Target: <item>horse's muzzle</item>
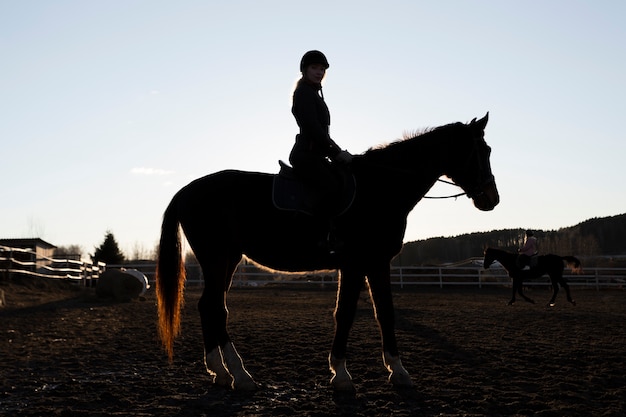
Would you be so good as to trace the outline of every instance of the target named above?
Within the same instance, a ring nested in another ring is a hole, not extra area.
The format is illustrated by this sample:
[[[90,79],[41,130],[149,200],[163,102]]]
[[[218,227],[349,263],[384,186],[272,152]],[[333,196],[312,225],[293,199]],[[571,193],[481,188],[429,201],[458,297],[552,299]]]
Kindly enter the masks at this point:
[[[482,211],[490,211],[494,209],[499,203],[499,194],[494,179],[493,179],[485,184],[480,191],[468,193],[468,195],[473,201],[476,208]]]

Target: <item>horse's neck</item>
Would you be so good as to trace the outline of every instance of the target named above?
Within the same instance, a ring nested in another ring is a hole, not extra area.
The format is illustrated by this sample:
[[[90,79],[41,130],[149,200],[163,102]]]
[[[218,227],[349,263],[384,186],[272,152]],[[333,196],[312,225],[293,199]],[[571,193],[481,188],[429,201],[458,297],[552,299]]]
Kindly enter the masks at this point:
[[[516,265],[516,260],[517,256],[516,254],[500,250],[496,250],[496,254],[495,259],[497,259],[502,265],[506,267],[506,268],[511,267]]]
[[[366,169],[371,170],[377,181],[398,186],[405,192],[411,190],[420,193],[418,200],[425,194],[444,173],[443,156],[448,141],[440,140],[425,133],[424,137],[419,136],[414,138],[405,140],[389,145],[385,148],[369,151],[363,158],[365,162]]]
[[[382,148],[371,150],[358,158],[354,167],[359,166],[357,182],[371,191],[378,197],[387,198],[392,198],[400,205],[399,209],[408,213],[426,194],[436,182],[438,178],[445,174],[450,162],[450,154],[458,149],[455,139],[459,134],[451,124],[409,139],[405,139]]]

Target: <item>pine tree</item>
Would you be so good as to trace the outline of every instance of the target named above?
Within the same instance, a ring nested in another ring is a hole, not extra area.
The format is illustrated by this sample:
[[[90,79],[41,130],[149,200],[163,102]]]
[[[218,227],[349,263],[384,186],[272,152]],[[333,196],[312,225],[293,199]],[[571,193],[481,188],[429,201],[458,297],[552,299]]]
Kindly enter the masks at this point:
[[[95,253],[91,256],[93,263],[99,262],[103,262],[107,264],[121,264],[124,262],[125,258],[124,254],[121,251],[115,238],[111,232],[107,230],[103,243],[99,247],[95,248]]]

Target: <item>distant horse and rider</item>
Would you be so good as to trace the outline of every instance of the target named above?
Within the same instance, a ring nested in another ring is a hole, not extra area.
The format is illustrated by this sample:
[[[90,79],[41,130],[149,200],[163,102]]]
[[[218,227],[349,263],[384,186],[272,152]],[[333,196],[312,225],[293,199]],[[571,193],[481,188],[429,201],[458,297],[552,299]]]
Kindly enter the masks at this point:
[[[218,172],[195,180],[177,192],[164,213],[158,257],[156,278],[160,336],[171,361],[175,338],[179,335],[185,276],[180,227],[203,270],[204,290],[198,305],[203,335],[206,367],[214,383],[236,389],[256,389],[256,383],[245,367],[227,328],[228,312],[226,302],[234,271],[244,256],[270,269],[284,271],[305,271],[338,269],[340,273],[335,313],[335,331],[329,358],[332,375],[331,384],[336,390],[353,390],[354,386],[346,365],[348,335],[354,319],[361,289],[367,281],[381,335],[383,363],[389,372],[389,381],[397,386],[412,386],[411,377],[401,363],[394,327],[394,310],[391,290],[390,269],[391,260],[401,250],[408,214],[440,177],[445,175],[461,188],[479,210],[490,211],[500,202],[490,163],[490,148],[484,140],[484,130],[488,120],[488,114],[480,120],[444,125],[353,157],[348,167],[354,180],[354,193],[333,221],[334,232],[344,240],[339,251],[331,252],[320,243],[329,233],[326,224],[311,214],[276,207],[272,193],[276,175],[232,170]]]
[[[535,279],[539,278],[547,274],[550,278],[552,289],[552,295],[548,303],[549,308],[555,306],[555,302],[559,289],[559,285],[565,290],[567,299],[571,303],[575,306],[576,302],[572,298],[569,286],[563,275],[566,264],[575,273],[581,272],[581,263],[579,259],[573,256],[561,256],[552,254],[542,255],[535,255],[526,260],[519,254],[493,248],[487,248],[484,253],[484,261],[483,266],[486,270],[496,261],[500,263],[512,279],[512,296],[508,304],[511,305],[517,301],[515,297],[516,293],[526,301],[534,304],[535,301],[523,294],[523,283]],[[530,269],[526,269],[526,261],[530,264]]]

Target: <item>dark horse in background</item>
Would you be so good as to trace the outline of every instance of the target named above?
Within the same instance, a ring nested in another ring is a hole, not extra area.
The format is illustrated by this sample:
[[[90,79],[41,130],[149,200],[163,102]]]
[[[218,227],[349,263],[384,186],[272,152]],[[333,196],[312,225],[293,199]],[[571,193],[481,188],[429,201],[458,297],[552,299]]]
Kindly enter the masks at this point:
[[[522,289],[524,281],[540,278],[544,275],[548,274],[550,278],[553,291],[552,296],[549,301],[548,306],[553,308],[559,289],[559,285],[566,290],[567,300],[574,305],[577,303],[571,297],[569,285],[563,276],[564,268],[564,263],[571,267],[573,272],[578,273],[581,269],[581,263],[576,257],[570,256],[560,256],[552,254],[542,255],[538,255],[537,265],[532,267],[528,270],[524,270],[519,268],[517,260],[518,254],[492,248],[486,248],[484,255],[484,268],[488,269],[493,262],[497,261],[501,264],[513,281],[512,290],[512,297],[508,304],[511,305],[516,301],[515,296],[516,292],[526,301],[535,304],[533,300],[524,295]]]
[[[340,275],[335,313],[335,332],[329,359],[333,388],[340,390],[353,390],[354,386],[346,367],[348,334],[353,322],[360,293],[366,278],[382,338],[383,362],[390,373],[389,380],[395,385],[412,385],[411,378],[401,363],[394,328],[394,314],[390,277],[390,261],[401,251],[408,213],[443,174],[462,188],[478,209],[485,211],[492,210],[500,201],[490,163],[490,148],[484,140],[484,130],[488,120],[488,114],[481,120],[442,126],[354,157],[350,166],[358,188],[351,206],[335,220],[336,233],[345,241],[342,251],[334,255],[320,245],[320,221],[310,215],[275,208],[272,202],[273,175],[230,170],[215,173],[193,181],[176,194],[164,213],[158,258],[156,283],[157,287],[160,336],[171,361],[173,353],[173,342],[180,330],[180,314],[185,276],[181,250],[180,225],[202,269],[205,285],[198,305],[203,333],[206,367],[214,383],[238,389],[256,389],[256,383],[245,368],[227,330],[226,298],[234,273],[243,255],[268,268],[284,271],[305,271],[339,269]]]

